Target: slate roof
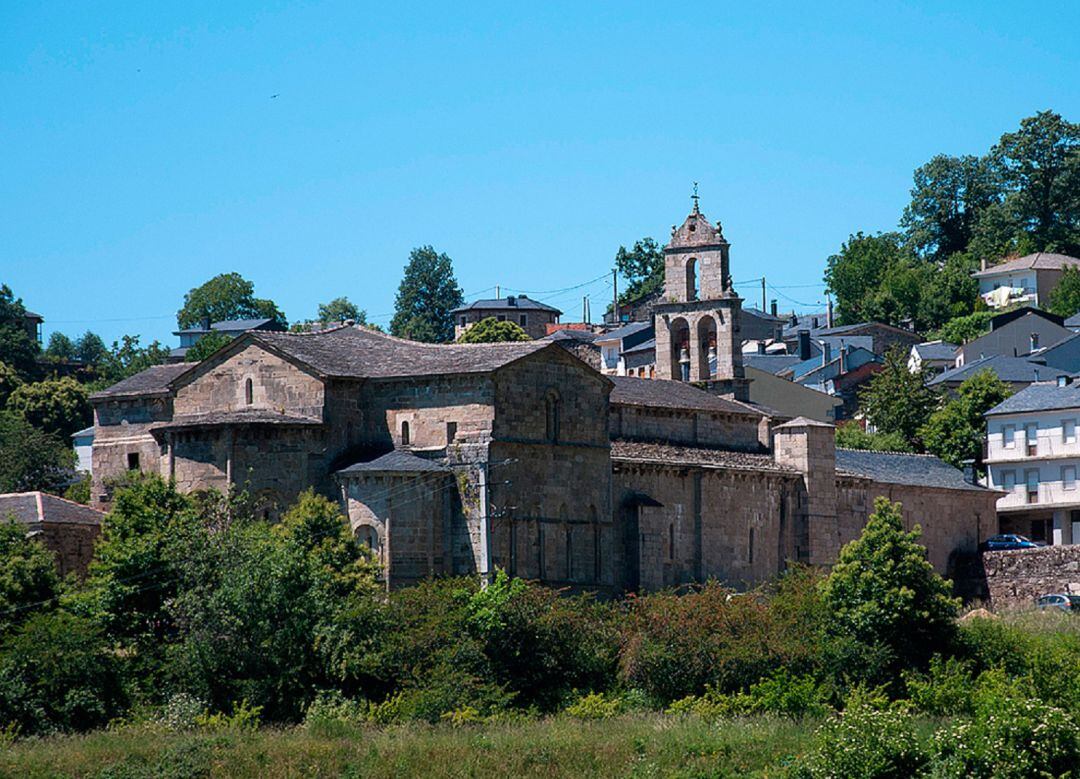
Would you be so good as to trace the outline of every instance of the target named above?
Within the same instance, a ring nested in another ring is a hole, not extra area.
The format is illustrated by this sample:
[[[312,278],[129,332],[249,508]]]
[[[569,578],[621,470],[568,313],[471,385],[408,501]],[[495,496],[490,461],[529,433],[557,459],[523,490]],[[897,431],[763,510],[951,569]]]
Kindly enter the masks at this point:
[[[872,479],[879,482],[924,487],[985,492],[987,488],[964,481],[963,472],[932,455],[854,450],[837,448],[836,453],[836,473]]]
[[[1080,266],[1080,259],[1066,255],[1046,252],[1040,252],[1013,259],[989,267],[984,271],[978,271],[972,275],[976,278],[986,277],[1004,273],[1033,269],[1038,270],[1059,270],[1063,265]]]
[[[338,474],[347,474],[371,472],[415,473],[432,473],[451,472],[448,468],[430,460],[425,459],[403,450],[395,450],[369,461],[356,463],[337,471]]]
[[[243,409],[230,411],[219,411],[195,415],[181,415],[174,417],[171,421],[154,425],[151,430],[180,429],[242,424],[291,426],[309,426],[322,424],[322,419],[284,414],[271,409]]]
[[[744,352],[743,359],[745,365],[754,367],[765,372],[777,375],[799,364],[801,360],[797,354],[761,354],[749,352]]]
[[[561,315],[562,311],[552,306],[545,304],[522,295],[511,296],[501,298],[477,300],[455,309],[451,313],[460,313],[475,310],[533,310],[549,311]]]
[[[611,455],[613,460],[674,465],[685,465],[783,473],[798,473],[795,469],[776,463],[770,455],[727,450],[630,441],[615,439],[611,445]]]
[[[1080,313],[1078,313],[1064,320],[1064,326],[1070,329],[1080,329]]]
[[[573,329],[561,329],[553,332],[538,340],[555,341],[566,341],[583,342],[591,345],[601,337],[593,331]]]
[[[955,358],[958,345],[941,341],[933,341],[916,344],[913,348],[923,360],[951,360]]]
[[[315,333],[286,333],[251,331],[242,337],[278,350],[307,365],[323,375],[350,378],[397,378],[432,375],[446,375],[490,372],[546,348],[554,348],[554,343],[546,340],[484,344],[425,344],[397,338],[363,328],[345,326]]]
[[[787,316],[774,315],[768,312],[763,311],[755,307],[742,307],[742,313],[767,321],[779,322],[788,320]]]
[[[95,427],[92,425],[75,432],[70,435],[71,439],[88,436],[93,436],[95,432]]]
[[[117,397],[161,394],[168,391],[170,382],[196,365],[191,363],[154,365],[105,389],[91,395],[91,400]]]
[[[199,327],[192,327],[177,331],[174,331],[174,335],[207,333],[213,331],[217,331],[225,333],[238,333],[262,328],[276,320],[272,318],[256,318],[250,319],[224,320],[212,323],[209,330]]]
[[[650,328],[653,326],[651,322],[632,322],[621,327],[615,329],[607,333],[597,336],[597,340],[602,341],[607,341],[620,340],[626,337]]]
[[[6,521],[9,516],[14,516],[17,522],[27,524],[45,522],[67,524],[82,524],[99,525],[104,513],[81,504],[46,493],[32,492],[0,494],[0,521]]]
[[[928,382],[928,386],[936,386],[949,383],[960,383],[982,370],[989,369],[1003,381],[1013,383],[1029,383],[1041,380],[1045,381],[1063,373],[1063,371],[1043,365],[1024,357],[1014,357],[1002,355],[992,355],[943,372]]]
[[[609,398],[611,404],[619,405],[702,411],[753,416],[760,416],[760,413],[746,405],[717,396],[683,382],[660,379],[648,379],[625,376],[609,376],[615,386]]]
[[[623,350],[620,354],[634,354],[651,351],[655,351],[655,338],[653,338],[636,345]]]
[[[1080,408],[1080,384],[1071,384],[1060,387],[1054,382],[1032,384],[1008,398],[1001,403],[987,411],[985,415],[993,415],[1044,411],[1073,408]]]

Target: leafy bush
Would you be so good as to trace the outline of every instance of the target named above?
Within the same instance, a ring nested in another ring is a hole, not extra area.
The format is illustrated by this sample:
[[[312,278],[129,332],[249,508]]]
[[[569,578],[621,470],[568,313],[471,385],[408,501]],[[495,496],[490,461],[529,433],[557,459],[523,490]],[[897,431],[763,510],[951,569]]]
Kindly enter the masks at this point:
[[[821,716],[828,712],[827,699],[828,693],[810,676],[793,677],[787,670],[781,669],[769,678],[751,686],[746,697],[749,705],[749,711],[755,713],[766,713],[798,718],[806,716]]]
[[[994,777],[998,779],[1025,779],[1029,777],[1058,777],[1073,776],[1080,763],[1080,726],[1064,711],[1031,698],[1014,695],[997,695],[984,701],[979,707],[975,718],[944,729],[935,736],[936,757],[933,775],[936,779],[963,779],[967,777]]]
[[[60,590],[60,580],[56,570],[54,555],[39,540],[28,537],[24,525],[0,517],[0,635],[21,622],[38,610],[51,608]]]
[[[909,671],[903,674],[908,698],[916,710],[924,713],[939,716],[966,715],[971,714],[974,704],[975,681],[971,673],[970,664],[953,657],[945,658],[936,655],[930,662],[928,672],[924,674]]]
[[[198,727],[200,717],[206,712],[207,707],[205,702],[186,693],[178,693],[171,696],[161,708],[153,722],[154,725],[168,732],[180,732],[193,730]]]
[[[320,692],[306,709],[303,723],[304,727],[319,736],[334,738],[347,734],[363,724],[368,719],[369,709],[367,702],[348,699],[335,689]]]
[[[102,726],[119,713],[124,702],[118,659],[105,642],[98,627],[88,620],[63,612],[34,615],[7,638],[0,650],[0,722],[16,724],[24,735],[80,730]]]
[[[825,583],[823,592],[829,630],[832,635],[850,637],[865,644],[879,644],[890,649],[897,667],[924,664],[934,653],[950,648],[954,638],[958,601],[950,597],[950,585],[936,573],[927,559],[925,548],[918,543],[919,528],[907,533],[903,528],[900,506],[880,496],[860,537],[844,546],[837,562]]]
[[[207,711],[195,719],[198,727],[212,731],[225,731],[252,732],[258,729],[261,721],[262,706],[250,706],[246,700],[233,704],[231,712],[227,714],[223,712],[211,713]]]
[[[612,718],[623,711],[623,701],[616,696],[608,696],[603,693],[590,693],[581,697],[565,709],[565,713],[574,718],[591,720]]]
[[[915,730],[910,716],[897,709],[880,708],[864,704],[856,704],[829,719],[819,730],[816,737],[816,747],[791,773],[798,779],[832,779],[837,776],[846,779],[911,779],[920,775],[928,761],[928,755]]]

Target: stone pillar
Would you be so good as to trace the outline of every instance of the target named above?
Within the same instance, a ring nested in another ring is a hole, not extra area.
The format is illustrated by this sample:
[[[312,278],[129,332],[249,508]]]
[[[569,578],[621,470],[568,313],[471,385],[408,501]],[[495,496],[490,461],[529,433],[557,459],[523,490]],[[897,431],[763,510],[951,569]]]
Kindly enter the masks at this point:
[[[1072,527],[1070,512],[1066,510],[1056,510],[1053,514],[1053,521],[1052,544],[1055,546],[1073,544]]]
[[[795,468],[802,473],[806,492],[806,514],[808,549],[805,556],[810,564],[828,566],[836,561],[840,546],[840,537],[836,506],[837,502],[834,426],[802,417],[775,428],[774,459],[779,464]]]
[[[701,369],[702,354],[696,326],[697,320],[690,320],[691,327],[689,332],[690,366],[689,381],[694,382],[703,380]]]

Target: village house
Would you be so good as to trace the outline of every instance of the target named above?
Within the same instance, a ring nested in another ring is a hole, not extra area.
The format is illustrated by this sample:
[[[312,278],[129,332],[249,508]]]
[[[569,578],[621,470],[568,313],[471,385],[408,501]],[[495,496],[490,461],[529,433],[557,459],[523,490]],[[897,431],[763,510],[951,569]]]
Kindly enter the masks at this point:
[[[477,300],[451,311],[455,322],[455,338],[459,338],[473,325],[486,318],[495,318],[498,322],[507,321],[517,324],[533,339],[540,339],[549,334],[549,325],[557,324],[562,313],[559,309],[529,298],[525,295],[511,295],[503,298]]]
[[[1057,285],[1066,267],[1080,267],[1080,259],[1066,255],[1044,252],[1038,252],[990,266],[983,260],[979,271],[972,274],[979,284],[979,294],[991,308],[1001,308],[1018,304],[1028,304],[1036,306],[1044,306],[1048,303],[1050,294]]]
[[[665,249],[665,288],[654,308],[656,379],[605,376],[553,339],[499,344],[420,344],[348,324],[307,334],[248,331],[199,364],[157,366],[94,395],[93,498],[97,506],[109,505],[114,478],[133,468],[161,473],[186,491],[210,487],[249,490],[266,519],[275,519],[307,487],[339,501],[353,529],[379,558],[387,586],[398,587],[440,574],[490,574],[496,568],[554,585],[611,594],[715,579],[745,587],[772,578],[791,561],[829,565],[843,544],[859,535],[878,494],[903,502],[905,523],[922,525],[931,563],[944,574],[997,528],[994,492],[969,482],[961,472],[930,456],[837,451],[832,425],[803,417],[789,418],[751,403],[742,359],[741,302],[730,284],[728,242],[696,205]]]

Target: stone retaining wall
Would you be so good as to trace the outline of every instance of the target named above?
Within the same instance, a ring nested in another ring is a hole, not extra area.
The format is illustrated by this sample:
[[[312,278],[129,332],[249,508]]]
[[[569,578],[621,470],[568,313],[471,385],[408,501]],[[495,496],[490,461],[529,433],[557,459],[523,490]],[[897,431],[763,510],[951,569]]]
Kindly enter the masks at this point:
[[[1080,544],[1029,549],[987,552],[981,555],[991,606],[996,609],[1002,609],[1032,606],[1035,598],[1039,595],[1058,592],[1080,594]]]

